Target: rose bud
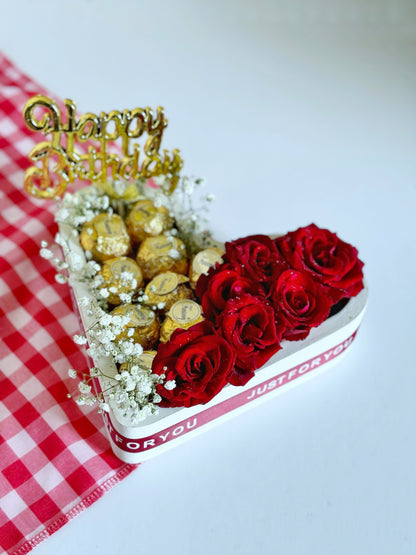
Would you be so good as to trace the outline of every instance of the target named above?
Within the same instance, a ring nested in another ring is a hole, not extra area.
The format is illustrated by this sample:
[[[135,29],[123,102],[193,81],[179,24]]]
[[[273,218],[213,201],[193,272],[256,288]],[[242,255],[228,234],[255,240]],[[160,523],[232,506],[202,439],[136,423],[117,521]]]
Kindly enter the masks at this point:
[[[161,384],[157,385],[157,392],[162,398],[159,407],[189,407],[199,404],[205,404],[218,394],[227,383],[228,377],[234,366],[235,354],[231,346],[221,337],[215,334],[212,324],[207,321],[203,321],[186,330],[176,330],[168,342],[160,344],[152,366],[152,372],[159,375],[166,374],[165,383],[174,384],[173,388]]]
[[[275,240],[276,245],[292,268],[297,270],[309,272],[313,278],[328,287],[327,292],[334,303],[344,297],[352,297],[358,294],[363,288],[363,275],[362,268],[364,264],[358,258],[358,250],[351,245],[340,240],[337,235],[325,229],[318,228],[314,223],[306,227],[297,230]]]
[[[327,295],[324,287],[320,284],[312,279],[311,275],[306,273],[293,270],[284,271],[272,286],[270,297],[274,306],[276,313],[281,314],[288,324],[288,328],[283,335],[283,339],[294,340],[298,340],[306,338],[311,328],[319,325],[328,317],[331,306],[331,302]]]

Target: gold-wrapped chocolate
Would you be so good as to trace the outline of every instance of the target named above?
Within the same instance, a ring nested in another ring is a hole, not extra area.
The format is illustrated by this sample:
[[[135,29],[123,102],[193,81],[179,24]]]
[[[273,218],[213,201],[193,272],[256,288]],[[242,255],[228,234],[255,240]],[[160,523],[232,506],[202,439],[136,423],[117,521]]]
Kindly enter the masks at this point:
[[[178,238],[171,236],[159,235],[161,236],[147,238],[142,243],[138,251],[136,260],[143,272],[144,277],[147,281],[151,279],[161,272],[170,271],[186,275],[188,267],[188,262],[185,244]]]
[[[130,240],[123,219],[117,214],[102,213],[94,217],[91,221],[84,224],[80,234],[80,243],[84,250],[91,252],[93,258],[98,261],[104,261],[116,257],[127,255],[131,249]]]
[[[202,274],[206,274],[210,268],[214,266],[218,263],[221,264],[223,260],[222,261],[222,257],[225,251],[219,249],[215,247],[210,247],[203,250],[196,254],[192,259],[190,263],[189,271],[190,283],[192,288],[195,288],[197,282],[199,278]]]
[[[152,367],[153,360],[158,351],[152,350],[147,350],[149,351],[144,351],[138,358],[140,364],[144,367],[149,369],[153,368]]]
[[[109,291],[108,302],[113,305],[118,305],[123,302],[120,298],[120,294],[126,294],[133,295],[143,284],[143,275],[141,270],[135,261],[128,257],[116,257],[104,262],[98,274],[102,276],[104,282],[102,286]]]
[[[98,181],[97,186],[102,190],[112,199],[118,201],[120,200],[126,203],[132,203],[138,199],[143,196],[141,189],[140,183],[139,181],[133,182],[122,180],[108,180],[104,181]]]
[[[183,299],[193,299],[193,293],[187,284],[189,281],[189,277],[169,271],[156,275],[147,285],[145,289],[145,294],[147,297],[145,303],[155,309],[154,307],[167,312],[176,301]]]
[[[117,336],[117,340],[133,338],[133,341],[142,345],[144,350],[149,350],[153,348],[157,342],[159,338],[160,325],[156,314],[149,308],[145,306],[137,304],[124,304],[116,307],[111,313],[112,315],[129,316],[130,320],[121,334]],[[133,329],[133,333],[128,331]]]
[[[153,368],[152,367],[153,360],[158,351],[153,350],[143,351],[143,352],[140,356],[135,359],[130,363],[124,363],[120,365],[119,371],[128,370],[136,364],[142,368],[149,369]]]
[[[170,309],[161,327],[160,334],[160,342],[167,342],[170,338],[171,334],[177,329],[187,329],[195,324],[204,320],[201,306],[193,300],[183,299],[174,303]]]
[[[126,219],[126,224],[127,230],[133,242],[137,244],[141,242],[148,237],[157,236],[167,230],[171,229],[173,225],[173,220],[168,211],[164,206],[156,207],[150,199],[144,199],[137,202],[133,207]]]

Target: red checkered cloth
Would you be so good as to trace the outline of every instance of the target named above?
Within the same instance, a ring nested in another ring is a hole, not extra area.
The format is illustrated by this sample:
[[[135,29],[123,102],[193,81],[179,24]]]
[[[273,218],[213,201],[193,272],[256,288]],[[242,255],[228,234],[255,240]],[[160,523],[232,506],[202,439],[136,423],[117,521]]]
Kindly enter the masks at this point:
[[[2,240],[0,244],[0,487],[0,547],[7,553],[21,554],[26,553],[103,495],[111,487],[130,473],[136,466],[121,463],[111,452],[101,417],[94,408],[80,408],[66,394],[74,389],[74,381],[68,378],[68,369],[73,367],[87,372],[87,364],[84,354],[73,342],[72,336],[80,331],[77,318],[74,314],[68,285],[57,285],[53,267],[38,255],[41,240],[52,242],[57,230],[53,216],[53,202],[37,200],[28,196],[23,189],[24,171],[30,164],[26,155],[40,138],[27,129],[22,118],[23,105],[34,93],[48,94],[0,53],[0,203]]]

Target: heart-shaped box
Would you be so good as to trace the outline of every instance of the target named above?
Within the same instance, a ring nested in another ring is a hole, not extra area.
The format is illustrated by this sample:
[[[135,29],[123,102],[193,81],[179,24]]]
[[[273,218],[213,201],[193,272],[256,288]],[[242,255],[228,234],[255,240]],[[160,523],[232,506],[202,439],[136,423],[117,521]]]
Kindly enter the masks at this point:
[[[124,417],[122,411],[110,403],[110,412],[102,412],[110,443],[116,456],[128,463],[139,463],[167,450],[229,418],[315,376],[322,373],[342,357],[354,339],[366,308],[368,296],[368,290],[365,285],[363,290],[355,297],[348,300],[342,308],[317,327],[312,329],[307,338],[300,341],[283,341],[282,349],[265,364],[246,385],[237,387],[229,384],[208,403],[187,408],[160,408],[157,415],[149,417],[142,423],[132,425],[128,418]],[[80,299],[90,295],[88,287],[84,282],[75,281],[72,285],[74,304],[78,311],[82,325],[88,338],[88,330],[93,323],[94,317],[84,309]],[[64,240],[64,255],[77,253],[85,259],[85,254],[79,243],[78,237],[73,235],[69,226],[61,224],[60,232]],[[94,358],[93,365],[100,368],[103,374],[114,377],[118,371],[113,359],[109,356]],[[105,390],[108,386],[107,379],[100,376],[93,379],[97,394]]]

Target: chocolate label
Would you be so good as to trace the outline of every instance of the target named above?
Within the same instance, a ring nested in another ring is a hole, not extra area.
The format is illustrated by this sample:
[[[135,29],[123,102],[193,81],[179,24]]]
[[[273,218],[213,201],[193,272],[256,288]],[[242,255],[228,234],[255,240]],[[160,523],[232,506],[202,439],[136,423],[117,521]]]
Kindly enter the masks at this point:
[[[138,274],[137,266],[131,259],[125,258],[119,258],[112,262],[110,267],[111,273],[115,279],[119,279],[123,272],[131,272],[135,278]]]
[[[196,302],[186,299],[178,301],[171,307],[170,311],[170,315],[172,319],[178,323],[182,324],[186,324],[194,321],[199,318],[202,312],[201,308]]]
[[[175,248],[175,244],[170,241],[166,236],[162,236],[152,238],[149,242],[149,250],[154,251],[160,256],[168,255],[172,248]]]
[[[151,201],[144,201],[137,204],[133,209],[129,217],[135,222],[142,222],[143,220],[147,220],[153,218],[155,214],[155,210]]]
[[[160,274],[153,279],[152,284],[156,289],[152,292],[158,295],[165,295],[170,293],[175,290],[178,285],[178,278],[176,274],[172,272],[167,272]]]
[[[147,309],[138,305],[132,305],[130,313],[130,323],[138,327],[142,327],[150,325],[153,323],[155,317],[153,312],[149,309]]]
[[[211,267],[215,266],[216,263],[222,263],[222,259],[221,255],[217,252],[211,249],[207,249],[198,253],[195,257],[193,263],[193,270],[199,274],[203,274],[207,272]]]
[[[92,223],[98,235],[105,236],[115,236],[121,234],[123,231],[124,225],[122,219],[118,216],[110,216],[106,214],[103,214]]]

